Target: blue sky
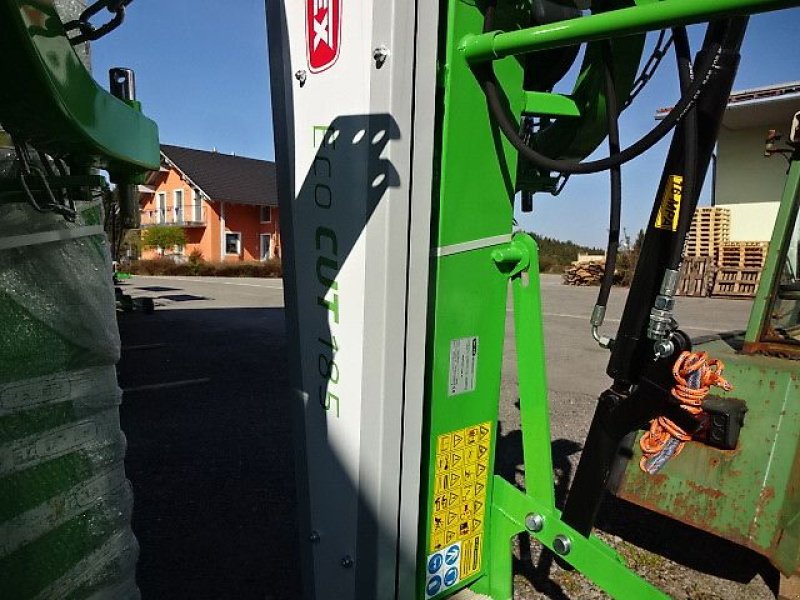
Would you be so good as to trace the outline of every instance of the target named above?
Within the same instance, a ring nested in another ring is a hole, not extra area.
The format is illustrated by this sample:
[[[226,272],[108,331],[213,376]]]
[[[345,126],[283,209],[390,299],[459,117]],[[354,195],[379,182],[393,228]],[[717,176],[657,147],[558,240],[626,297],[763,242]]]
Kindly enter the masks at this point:
[[[274,159],[264,8],[264,0],[236,0],[232,2],[199,2],[195,0],[135,0],[129,7],[124,25],[93,45],[94,76],[104,84],[111,66],[133,67],[137,75],[138,98],[143,102],[145,112],[159,123],[162,142],[265,159]],[[532,215],[518,215],[521,227],[543,234],[595,245],[604,245],[608,206],[608,176],[604,174],[572,177],[559,197],[537,194]],[[800,8],[752,17],[742,52],[742,61],[734,89],[739,89],[800,80],[800,43],[796,40],[800,25]],[[644,156],[623,167],[624,225],[632,237],[646,222],[668,145],[667,139]],[[664,59],[657,75],[622,118],[621,133],[624,147],[653,127],[655,109],[671,105],[677,97],[677,79],[671,54]],[[703,27],[695,26],[690,31],[694,49],[698,48],[702,39]],[[709,184],[705,185],[701,202],[708,203]],[[606,148],[601,147],[595,156],[605,156]]]

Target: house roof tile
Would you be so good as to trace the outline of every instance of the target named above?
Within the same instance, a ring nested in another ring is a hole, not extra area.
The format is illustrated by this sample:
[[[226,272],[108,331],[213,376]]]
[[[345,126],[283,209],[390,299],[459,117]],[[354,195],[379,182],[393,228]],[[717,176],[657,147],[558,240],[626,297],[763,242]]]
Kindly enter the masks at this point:
[[[277,206],[276,179],[275,163],[261,160],[209,151],[193,149],[170,145],[162,145],[161,150],[164,157],[175,166],[214,201],[222,201],[252,205]]]

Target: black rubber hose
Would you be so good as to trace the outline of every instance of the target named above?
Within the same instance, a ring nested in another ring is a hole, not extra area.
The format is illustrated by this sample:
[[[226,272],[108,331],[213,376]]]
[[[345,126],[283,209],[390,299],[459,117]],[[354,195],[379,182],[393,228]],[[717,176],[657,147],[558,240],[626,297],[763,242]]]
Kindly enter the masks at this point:
[[[681,193],[681,202],[676,230],[668,263],[668,269],[678,270],[682,260],[684,242],[690,226],[693,214],[694,197],[697,184],[699,131],[696,107],[692,106],[688,111],[682,123],[682,131],[684,148],[683,167],[683,177]],[[689,40],[685,27],[675,27],[672,32],[675,50],[678,61],[678,72],[682,91],[688,89],[692,82],[692,61]]]
[[[615,155],[594,161],[576,162],[550,158],[530,148],[520,136],[518,125],[508,111],[494,73],[492,62],[482,63],[472,69],[486,96],[489,110],[496,123],[503,133],[520,154],[524,158],[541,170],[560,172],[566,174],[584,174],[600,172],[625,163],[637,157],[657,143],[675,127],[685,116],[688,110],[693,107],[700,93],[712,76],[722,47],[716,43],[711,45],[705,60],[691,84],[667,116],[645,135],[630,146]],[[491,4],[486,8],[484,23],[484,31],[491,31],[494,8]]]
[[[620,237],[622,195],[621,164],[610,167],[610,206],[609,229],[604,274],[598,294],[596,305],[606,307],[609,299],[614,277]],[[604,63],[606,106],[608,134],[609,157],[612,158],[620,153],[619,123],[619,107],[614,78],[613,63],[613,55],[610,41],[606,41],[602,46]]]

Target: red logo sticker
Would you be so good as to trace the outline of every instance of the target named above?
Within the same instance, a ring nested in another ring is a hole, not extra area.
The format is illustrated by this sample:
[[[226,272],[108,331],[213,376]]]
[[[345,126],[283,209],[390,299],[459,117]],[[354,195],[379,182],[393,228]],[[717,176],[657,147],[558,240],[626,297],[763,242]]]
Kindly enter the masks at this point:
[[[307,47],[309,68],[312,73],[317,73],[325,70],[332,66],[338,58],[340,45],[341,11],[341,0],[306,0],[307,12]]]

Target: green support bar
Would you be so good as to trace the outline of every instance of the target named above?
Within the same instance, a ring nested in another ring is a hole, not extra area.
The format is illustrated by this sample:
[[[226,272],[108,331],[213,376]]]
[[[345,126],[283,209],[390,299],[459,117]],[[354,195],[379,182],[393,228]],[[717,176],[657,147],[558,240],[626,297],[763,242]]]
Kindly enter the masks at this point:
[[[782,195],[769,251],[764,267],[761,280],[751,312],[745,339],[745,343],[756,343],[760,341],[765,326],[768,321],[775,289],[779,285],[781,273],[783,269],[789,243],[792,236],[791,227],[795,221],[799,207],[800,181],[800,157],[795,157],[792,161]]]
[[[492,258],[511,280],[513,289],[515,334],[518,360],[518,375],[525,472],[525,492],[521,491],[499,476],[495,476],[490,511],[490,529],[487,552],[490,558],[487,576],[475,582],[471,589],[497,600],[511,600],[513,593],[512,545],[514,536],[526,531],[544,546],[553,551],[614,598],[645,600],[665,600],[669,597],[631,571],[619,555],[595,536],[584,537],[561,520],[561,515],[555,506],[543,326],[538,265],[538,250],[534,240],[527,234],[517,234],[509,245],[493,251]]]
[[[468,35],[463,38],[461,48],[467,60],[472,64],[495,60],[513,55],[556,48],[586,42],[625,36],[684,25],[688,25],[734,15],[754,14],[794,7],[800,4],[797,0],[707,0],[666,0],[659,2],[615,10],[580,18],[505,33],[493,32],[477,35]]]

